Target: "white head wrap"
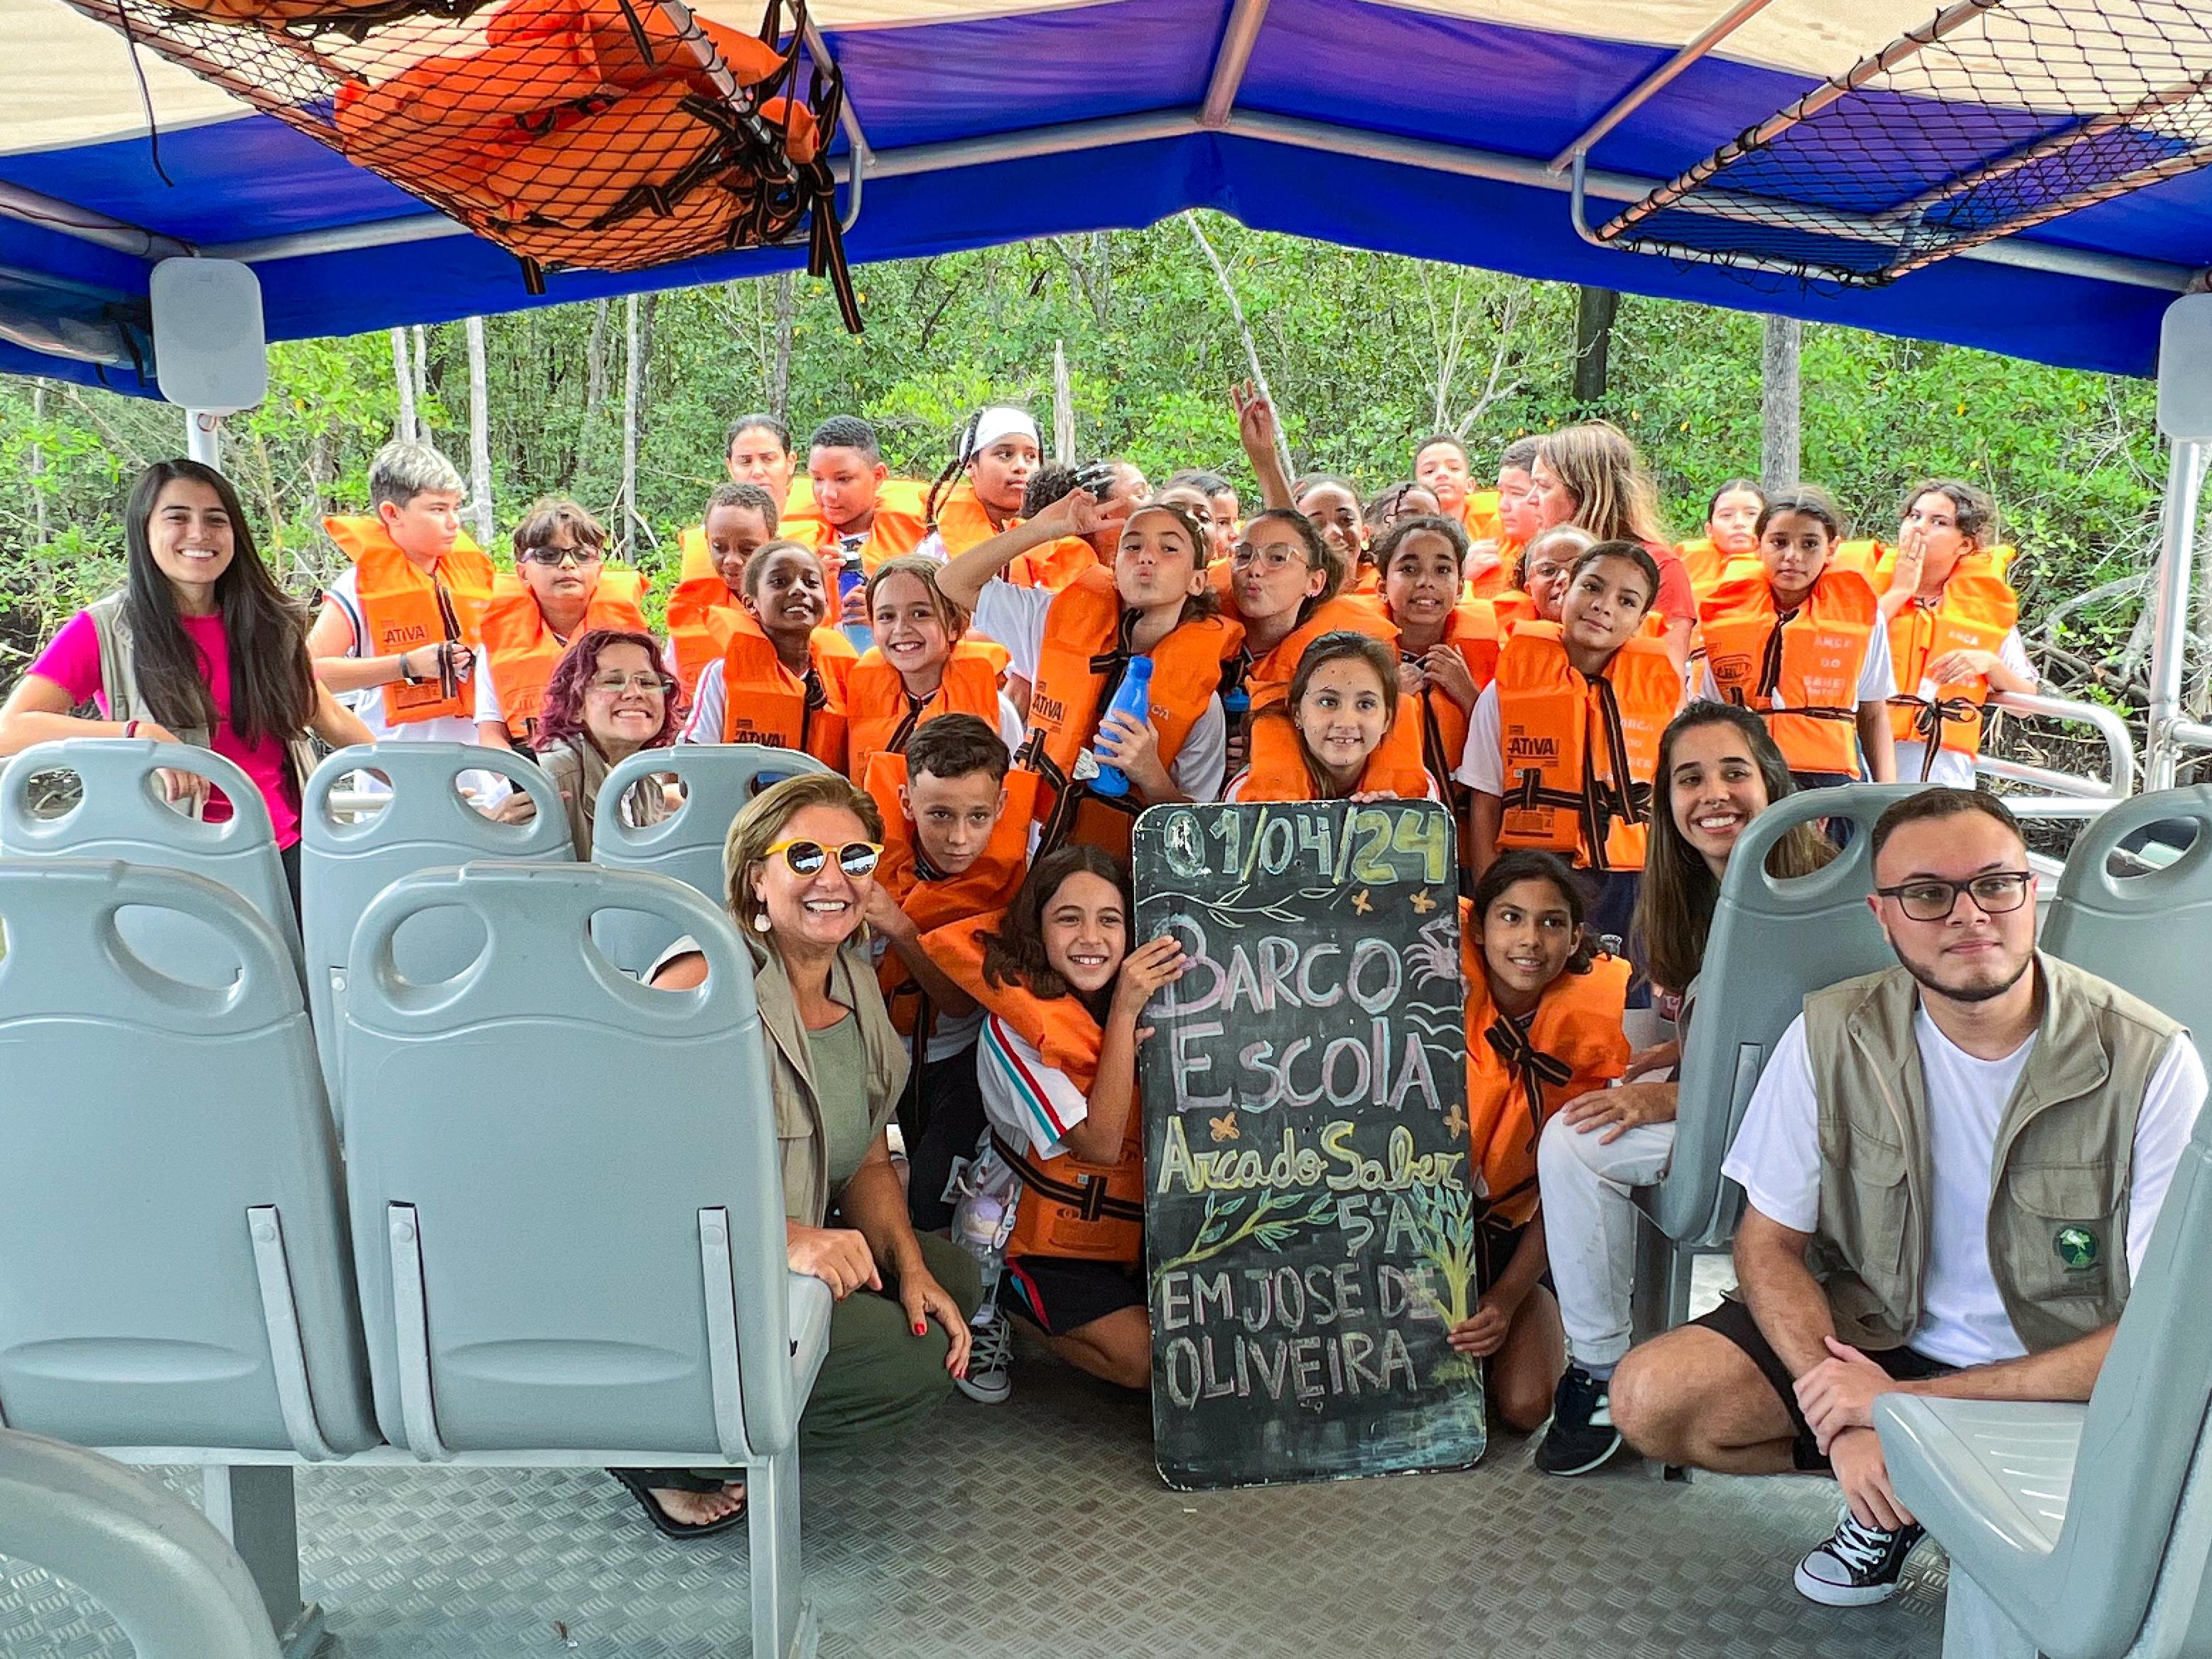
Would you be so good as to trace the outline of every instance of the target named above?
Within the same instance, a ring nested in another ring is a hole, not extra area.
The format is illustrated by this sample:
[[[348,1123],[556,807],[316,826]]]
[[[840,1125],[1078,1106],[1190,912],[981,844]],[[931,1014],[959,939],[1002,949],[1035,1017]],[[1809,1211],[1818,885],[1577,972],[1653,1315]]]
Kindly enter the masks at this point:
[[[1007,406],[990,406],[981,411],[971,442],[971,453],[980,453],[1001,439],[1015,434],[1025,435],[1042,447],[1038,429],[1033,418],[1025,411]]]

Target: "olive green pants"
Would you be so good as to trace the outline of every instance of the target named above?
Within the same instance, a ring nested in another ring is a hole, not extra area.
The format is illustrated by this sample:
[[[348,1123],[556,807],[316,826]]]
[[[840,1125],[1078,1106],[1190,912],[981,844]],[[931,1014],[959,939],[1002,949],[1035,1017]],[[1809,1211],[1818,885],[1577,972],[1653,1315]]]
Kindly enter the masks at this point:
[[[848,1444],[877,1432],[902,1428],[927,1413],[951,1391],[951,1377],[945,1366],[950,1336],[933,1320],[922,1336],[915,1336],[891,1285],[880,1293],[861,1291],[847,1297],[833,1310],[828,1352],[800,1422],[800,1444],[807,1452]],[[980,1281],[975,1260],[945,1239],[927,1232],[917,1236],[927,1267],[967,1317],[980,1300]]]

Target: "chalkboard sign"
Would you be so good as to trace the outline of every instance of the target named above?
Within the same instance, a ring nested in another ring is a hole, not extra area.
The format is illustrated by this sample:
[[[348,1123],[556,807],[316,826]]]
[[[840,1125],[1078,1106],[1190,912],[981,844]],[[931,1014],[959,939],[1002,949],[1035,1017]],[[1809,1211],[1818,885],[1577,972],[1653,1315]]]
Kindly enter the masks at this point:
[[[1473,1311],[1476,1244],[1465,1121],[1463,1007],[1453,824],[1434,801],[1161,805],[1138,821],[1133,850],[1139,940],[1172,932],[1194,963],[1151,1006],[1139,1063],[1146,1126],[1146,1211],[1156,1462],[1171,1487],[1197,1489],[1467,1467],[1480,1457],[1486,1439],[1480,1367],[1448,1347],[1446,1328]]]

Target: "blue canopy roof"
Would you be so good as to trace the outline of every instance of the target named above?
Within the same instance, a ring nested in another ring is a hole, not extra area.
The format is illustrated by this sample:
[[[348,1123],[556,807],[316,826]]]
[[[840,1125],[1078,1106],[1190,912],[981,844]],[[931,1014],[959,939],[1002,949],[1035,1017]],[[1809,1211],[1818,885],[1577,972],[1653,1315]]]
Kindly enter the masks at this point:
[[[1143,225],[1188,207],[1217,208],[1249,226],[1368,248],[1972,345],[2046,362],[2139,374],[2153,372],[2160,313],[2212,255],[2212,176],[2191,173],[2048,221],[2027,234],[1960,254],[1870,291],[1802,283],[1592,246],[1577,233],[1560,156],[1723,10],[1722,0],[1109,0],[1075,5],[983,0],[824,0],[817,9],[866,148],[860,209],[845,243],[854,262],[919,256],[1046,234]],[[534,300],[513,256],[436,218],[416,198],[264,114],[254,113],[153,62],[159,165],[123,40],[54,0],[0,0],[0,53],[40,70],[0,119],[0,334],[36,339],[24,319],[66,326],[145,295],[149,258],[33,221],[94,217],[255,264],[271,339],[336,334],[774,271],[801,262],[802,250],[768,250],[686,262],[625,277],[557,273]],[[1597,140],[1589,156],[1594,224],[1778,111],[1923,15],[1926,4],[1869,0],[1839,25],[1829,0],[1738,3],[1727,12],[1765,15],[1681,70]],[[0,367],[147,391],[133,371],[0,340]],[[717,21],[758,22],[709,3]]]

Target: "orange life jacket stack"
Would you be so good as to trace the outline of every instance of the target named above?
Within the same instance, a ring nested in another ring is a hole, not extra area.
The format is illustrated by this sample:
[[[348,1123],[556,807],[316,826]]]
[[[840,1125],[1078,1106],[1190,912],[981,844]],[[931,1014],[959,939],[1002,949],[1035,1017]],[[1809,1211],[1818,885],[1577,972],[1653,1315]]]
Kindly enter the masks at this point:
[[[1682,678],[1659,642],[1639,635],[1624,642],[1596,678],[1587,678],[1571,665],[1559,623],[1528,622],[1518,625],[1501,652],[1497,675],[1504,795],[1498,846],[1554,850],[1595,871],[1639,870],[1644,866],[1660,736],[1682,701]]]
[[[452,641],[480,647],[484,615],[492,598],[496,573],[489,559],[465,535],[426,574],[393,541],[380,517],[339,516],[325,519],[325,530],[354,565],[364,635],[359,647],[362,657],[390,656]],[[447,683],[434,680],[413,686],[395,683],[382,686],[386,719],[395,726],[449,717],[474,718],[473,676]]]
[[[1016,1145],[993,1128],[994,1145],[1024,1182],[1007,1253],[1011,1259],[1040,1255],[1138,1267],[1143,1257],[1144,1185],[1141,1106],[1133,1093],[1118,1158],[1111,1164],[1091,1164],[1066,1152],[1040,1160],[1028,1144]],[[1004,917],[994,912],[941,928],[927,938],[932,957],[982,1006],[1039,1051],[1045,1064],[1060,1072],[1087,1096],[1095,1085],[1103,1036],[1097,1021],[1075,997],[1041,1000],[1018,983],[988,984],[982,972],[982,934],[998,931]]]
[[[483,640],[507,732],[517,744],[534,743],[550,677],[568,643],[553,635],[532,591],[518,574],[499,574],[482,625]],[[647,623],[640,605],[647,586],[644,575],[632,569],[605,569],[572,639],[599,629],[647,633]]]

